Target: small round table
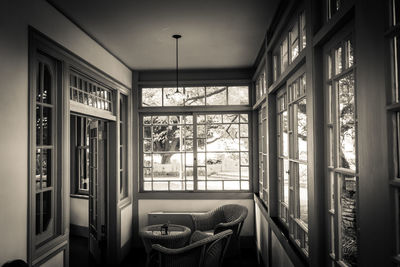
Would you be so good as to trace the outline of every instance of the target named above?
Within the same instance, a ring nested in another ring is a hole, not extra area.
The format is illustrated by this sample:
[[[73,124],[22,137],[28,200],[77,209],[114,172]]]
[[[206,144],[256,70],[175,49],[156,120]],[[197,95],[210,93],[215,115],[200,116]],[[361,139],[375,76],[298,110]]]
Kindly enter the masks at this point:
[[[165,247],[170,248],[180,248],[185,246],[189,240],[191,231],[188,227],[180,225],[172,224],[168,224],[168,235],[162,234],[162,223],[157,225],[151,225],[143,227],[139,233],[142,239],[147,255],[146,266],[150,265],[152,254],[152,244],[159,244]]]

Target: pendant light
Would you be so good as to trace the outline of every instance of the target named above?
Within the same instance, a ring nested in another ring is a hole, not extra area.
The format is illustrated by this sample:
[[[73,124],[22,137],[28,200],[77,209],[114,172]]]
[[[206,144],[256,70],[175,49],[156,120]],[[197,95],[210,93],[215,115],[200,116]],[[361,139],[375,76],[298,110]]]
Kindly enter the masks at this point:
[[[183,93],[179,91],[179,86],[178,67],[178,57],[179,53],[178,46],[178,41],[182,36],[177,34],[172,36],[176,41],[176,91],[172,94],[167,95],[167,98],[171,99],[175,103],[183,103],[186,98],[186,97]]]

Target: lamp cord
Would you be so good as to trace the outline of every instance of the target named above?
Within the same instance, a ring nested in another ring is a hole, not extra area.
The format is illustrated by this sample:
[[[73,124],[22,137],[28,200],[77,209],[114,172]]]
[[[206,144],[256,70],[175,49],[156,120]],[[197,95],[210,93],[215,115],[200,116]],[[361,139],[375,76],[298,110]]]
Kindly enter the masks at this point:
[[[178,87],[178,38],[176,38],[176,92],[179,92]]]

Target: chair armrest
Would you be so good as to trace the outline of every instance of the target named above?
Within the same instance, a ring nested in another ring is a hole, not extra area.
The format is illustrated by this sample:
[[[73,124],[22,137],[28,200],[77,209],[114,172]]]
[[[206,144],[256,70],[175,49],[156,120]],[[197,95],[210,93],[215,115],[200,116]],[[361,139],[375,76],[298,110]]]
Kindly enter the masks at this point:
[[[190,242],[189,242],[190,244],[201,240],[209,237],[210,235],[206,233],[196,230],[195,233],[194,231],[190,238]]]
[[[196,230],[205,231],[214,229],[217,223],[215,222],[214,213],[213,211],[209,211],[209,212],[198,214],[192,214],[191,216],[193,221],[194,229]]]

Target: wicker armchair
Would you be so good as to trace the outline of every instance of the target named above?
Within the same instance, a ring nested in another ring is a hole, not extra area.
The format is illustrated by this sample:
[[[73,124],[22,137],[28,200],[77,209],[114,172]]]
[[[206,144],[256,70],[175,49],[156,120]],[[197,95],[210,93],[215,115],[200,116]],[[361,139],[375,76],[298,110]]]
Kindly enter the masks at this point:
[[[152,244],[159,244],[165,247],[170,248],[180,248],[185,246],[189,242],[191,231],[188,227],[173,224],[169,224],[168,231],[173,231],[178,230],[180,235],[175,235],[171,234],[167,235],[161,235],[161,233],[156,235],[152,232],[159,232],[161,228],[161,224],[155,225],[145,227],[140,231],[140,235],[142,239],[145,249],[147,256],[146,266],[153,266],[155,261],[154,260],[155,253],[152,249]]]
[[[158,252],[158,262],[160,267],[218,267],[222,266],[222,263],[232,232],[231,230],[227,230],[214,235],[209,235],[196,231],[192,235],[191,240],[189,245],[181,248],[174,248],[176,249],[167,248],[159,244],[152,245],[153,251]]]
[[[228,256],[236,255],[240,254],[240,242],[239,237],[243,224],[243,223],[247,216],[248,212],[247,208],[243,206],[235,204],[227,204],[219,207],[206,213],[200,214],[193,214],[192,217],[194,228],[195,230],[204,231],[213,231],[214,235],[225,230],[230,229],[234,232],[233,233],[228,250]]]

